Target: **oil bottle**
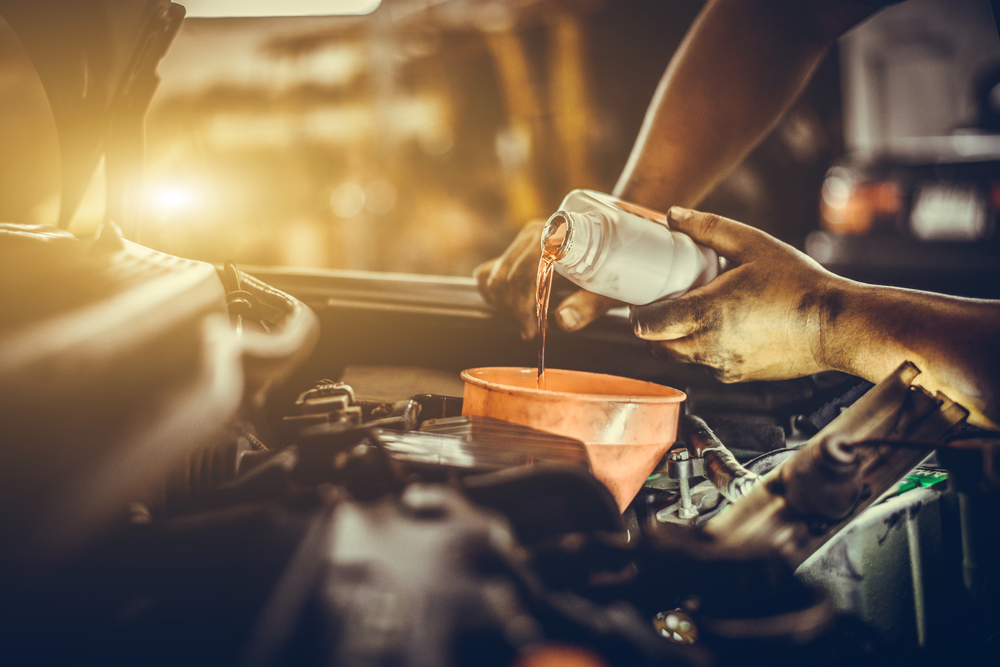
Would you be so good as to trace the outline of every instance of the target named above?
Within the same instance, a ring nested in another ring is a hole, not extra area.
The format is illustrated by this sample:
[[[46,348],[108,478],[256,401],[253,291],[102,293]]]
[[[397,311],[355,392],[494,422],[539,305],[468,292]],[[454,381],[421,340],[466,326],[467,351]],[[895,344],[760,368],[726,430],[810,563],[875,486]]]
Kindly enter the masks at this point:
[[[670,230],[666,215],[597,191],[577,189],[568,194],[543,228],[542,249],[554,262],[556,271],[586,290],[635,305],[644,305],[662,298],[676,297],[715,278],[720,271],[720,261],[715,251],[695,243],[688,235]]]

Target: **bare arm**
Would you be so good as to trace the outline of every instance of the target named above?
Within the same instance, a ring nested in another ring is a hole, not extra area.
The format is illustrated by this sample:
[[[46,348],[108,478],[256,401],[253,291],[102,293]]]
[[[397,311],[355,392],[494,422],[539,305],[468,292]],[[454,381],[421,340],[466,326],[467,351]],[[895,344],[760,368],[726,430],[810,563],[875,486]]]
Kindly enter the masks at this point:
[[[674,205],[693,206],[768,133],[797,98],[830,45],[843,33],[872,13],[872,8],[849,2],[833,3],[820,0],[710,0],[694,23],[662,77],[628,161],[614,192],[623,198],[663,211]]]
[[[840,35],[874,11],[861,4],[823,0],[711,0],[699,15],[662,77],[615,193],[629,200],[663,211],[674,205],[691,206],[699,200],[767,134],[797,97],[828,48]],[[483,297],[512,311],[526,340],[535,336],[533,279],[540,253],[538,239],[541,227],[537,225],[528,231],[535,243],[528,242],[523,232],[502,257],[479,266],[475,272]],[[560,303],[553,318],[561,329],[575,332],[619,303],[581,290]]]
[[[888,375],[904,360],[911,360],[922,372],[915,382],[933,392],[940,391],[970,410],[970,423],[1000,431],[1000,301],[969,299],[918,291],[869,285],[842,280],[829,286],[823,302],[821,351],[824,367],[845,371],[876,382]]]
[[[674,208],[669,212],[672,226],[739,264],[710,283],[678,298],[631,309],[635,334],[654,342],[654,348],[661,357],[710,366],[723,382],[790,378],[825,370],[840,370],[878,382],[907,359],[923,371],[916,382],[932,391],[941,391],[971,411],[969,422],[996,430],[1000,423],[1000,301],[976,300],[860,283],[831,274],[806,255],[754,228],[714,215]]]

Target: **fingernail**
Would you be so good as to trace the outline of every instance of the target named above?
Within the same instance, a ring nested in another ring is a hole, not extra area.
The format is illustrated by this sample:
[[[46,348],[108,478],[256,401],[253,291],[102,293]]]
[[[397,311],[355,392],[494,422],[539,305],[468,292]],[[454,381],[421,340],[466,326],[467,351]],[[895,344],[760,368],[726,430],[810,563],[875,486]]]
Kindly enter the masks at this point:
[[[556,316],[559,326],[565,330],[573,330],[578,326],[581,320],[580,315],[576,309],[571,307],[566,307],[557,311]]]
[[[669,219],[676,222],[682,222],[687,220],[693,213],[690,209],[674,206],[669,209],[668,214]]]
[[[641,336],[643,332],[643,325],[641,320],[636,312],[634,305],[633,307],[630,307],[630,314],[629,318],[633,331],[636,336]]]

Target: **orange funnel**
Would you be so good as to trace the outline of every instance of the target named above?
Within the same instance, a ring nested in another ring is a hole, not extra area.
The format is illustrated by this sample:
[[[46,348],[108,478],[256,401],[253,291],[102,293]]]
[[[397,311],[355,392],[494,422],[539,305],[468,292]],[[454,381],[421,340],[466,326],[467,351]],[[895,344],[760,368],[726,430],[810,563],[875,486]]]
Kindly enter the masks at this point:
[[[494,368],[467,369],[461,375],[465,383],[463,409],[465,415],[491,417],[578,439],[586,445],[594,475],[610,490],[622,511],[627,507],[663,455],[675,441],[681,404],[686,398],[684,393],[672,388],[648,382],[601,374],[546,368],[546,390],[536,389],[536,368]]]

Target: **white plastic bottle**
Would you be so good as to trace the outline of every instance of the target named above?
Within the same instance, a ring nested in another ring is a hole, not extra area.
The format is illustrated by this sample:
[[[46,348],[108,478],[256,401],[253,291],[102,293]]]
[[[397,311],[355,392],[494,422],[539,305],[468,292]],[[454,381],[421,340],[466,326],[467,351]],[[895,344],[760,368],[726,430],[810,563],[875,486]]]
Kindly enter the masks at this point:
[[[720,270],[719,258],[715,251],[695,243],[689,236],[669,229],[666,215],[596,191],[578,189],[570,192],[543,228],[542,249],[555,255],[555,269],[574,283],[589,291],[635,305],[644,305],[665,297],[676,297],[715,278]]]

